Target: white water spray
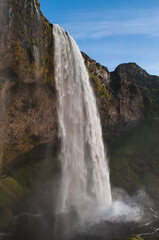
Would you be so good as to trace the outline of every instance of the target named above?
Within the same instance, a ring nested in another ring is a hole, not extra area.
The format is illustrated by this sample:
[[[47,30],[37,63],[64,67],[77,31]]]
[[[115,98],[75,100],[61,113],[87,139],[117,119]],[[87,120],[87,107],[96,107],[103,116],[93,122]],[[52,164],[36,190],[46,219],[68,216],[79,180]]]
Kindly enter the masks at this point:
[[[40,19],[40,14],[39,10],[37,6],[37,4],[35,0],[33,0],[35,9],[37,14],[38,19]]]
[[[85,66],[83,58],[79,49],[72,37],[67,33],[58,25],[53,25],[54,49],[54,56],[55,78],[58,96],[58,100],[59,136],[61,140],[61,152],[60,156],[62,168],[62,181],[61,192],[60,213],[73,206],[77,209],[80,206],[85,207],[91,203],[95,204],[108,206],[111,202],[111,194],[108,164],[106,157],[102,136],[101,124],[96,105],[96,101],[91,86],[90,86],[88,73]]]

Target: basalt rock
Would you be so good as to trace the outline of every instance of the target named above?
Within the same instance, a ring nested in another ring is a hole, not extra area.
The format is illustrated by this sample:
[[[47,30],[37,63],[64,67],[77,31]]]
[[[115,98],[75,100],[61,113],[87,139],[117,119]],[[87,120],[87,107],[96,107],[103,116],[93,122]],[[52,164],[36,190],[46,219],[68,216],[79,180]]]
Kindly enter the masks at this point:
[[[2,19],[0,29],[0,86],[0,162],[1,174],[8,173],[13,167],[21,165],[25,162],[34,159],[38,160],[45,157],[45,155],[55,155],[57,144],[57,124],[56,101],[55,87],[53,75],[53,46],[52,27],[40,11],[38,0],[19,1],[11,0],[2,0],[0,4],[0,16]]]
[[[129,63],[125,64],[122,64],[118,66],[112,74],[111,73],[112,78],[118,79],[120,81],[130,82],[132,84],[129,86],[136,86],[136,87],[140,92],[143,99],[144,109],[144,115],[148,116],[150,115],[154,115],[158,116],[159,110],[159,77],[157,76],[150,75],[144,70],[136,64],[134,63]]]
[[[139,89],[136,84],[131,82],[131,79],[122,79],[116,72],[110,73],[106,67],[102,66],[98,63],[91,59],[85,54],[83,54],[89,73],[92,84],[97,98],[97,102],[101,119],[103,130],[103,134],[107,142],[114,136],[116,136],[128,131],[138,124],[143,118],[144,108],[143,102],[143,98]]]

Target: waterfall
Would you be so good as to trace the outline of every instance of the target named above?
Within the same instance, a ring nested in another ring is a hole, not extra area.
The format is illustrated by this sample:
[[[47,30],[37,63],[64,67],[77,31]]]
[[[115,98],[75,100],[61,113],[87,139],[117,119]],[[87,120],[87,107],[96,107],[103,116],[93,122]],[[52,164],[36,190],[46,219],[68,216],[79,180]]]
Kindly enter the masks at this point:
[[[60,157],[62,169],[61,196],[59,201],[60,203],[60,213],[72,207],[76,207],[89,205],[92,202],[97,205],[109,205],[111,202],[111,193],[109,175],[108,163],[103,143],[101,125],[94,95],[89,80],[89,76],[84,63],[84,60],[78,47],[73,38],[58,25],[53,25],[54,51],[54,63],[55,79],[58,97],[59,136],[61,140],[61,148]]]

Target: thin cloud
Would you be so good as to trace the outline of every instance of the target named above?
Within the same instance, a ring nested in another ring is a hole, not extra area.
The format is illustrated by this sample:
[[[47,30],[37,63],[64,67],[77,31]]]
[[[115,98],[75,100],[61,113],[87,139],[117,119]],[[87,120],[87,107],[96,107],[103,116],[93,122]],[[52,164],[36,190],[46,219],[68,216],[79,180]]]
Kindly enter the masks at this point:
[[[61,24],[64,28],[71,32],[75,39],[101,39],[109,36],[120,35],[139,35],[143,34],[149,37],[159,37],[159,11],[155,10],[146,10],[142,9],[134,10],[112,10],[97,12],[80,12],[69,17],[66,22]],[[70,21],[70,19],[74,19],[74,22]]]
[[[159,75],[159,66],[158,55],[159,49],[158,45],[159,31],[159,9],[128,9],[112,10],[93,11],[80,11],[72,13],[70,12],[61,12],[62,18],[62,22],[58,21],[57,23],[59,24],[74,37],[82,51],[86,52],[89,56],[107,67],[111,72],[119,63],[130,62],[135,62],[150,73]],[[58,17],[61,13],[57,13]]]
[[[155,75],[159,75],[159,67],[158,52],[158,48],[156,48],[156,46],[152,44],[152,46],[147,46],[141,43],[139,45],[137,44],[133,47],[129,46],[125,46],[122,41],[121,42],[119,37],[119,41],[114,43],[109,42],[105,41],[100,41],[100,44],[96,44],[95,42],[91,43],[85,43],[81,44],[82,48],[82,51],[86,52],[89,56],[99,62],[103,65],[108,67],[109,71],[113,71],[119,64],[124,63],[131,62],[135,62],[149,73]]]
[[[146,63],[144,66],[148,73],[151,73],[159,76],[159,61],[154,63],[148,64]]]

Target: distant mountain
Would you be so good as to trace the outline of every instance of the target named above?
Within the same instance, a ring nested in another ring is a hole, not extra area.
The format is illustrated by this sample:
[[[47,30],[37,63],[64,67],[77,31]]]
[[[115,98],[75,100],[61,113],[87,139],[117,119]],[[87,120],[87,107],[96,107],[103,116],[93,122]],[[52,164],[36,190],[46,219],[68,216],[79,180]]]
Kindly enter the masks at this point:
[[[144,70],[134,63],[121,64],[116,68],[114,72],[109,72],[107,68],[97,63],[93,60],[83,53],[84,58],[89,72],[91,81],[97,97],[97,102],[99,109],[100,114],[103,127],[103,133],[107,140],[113,136],[111,135],[118,135],[131,129],[147,117],[151,115],[158,116],[159,110],[159,77],[150,75]]]

